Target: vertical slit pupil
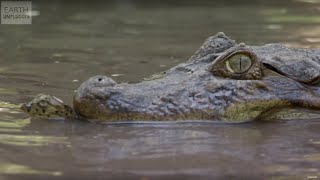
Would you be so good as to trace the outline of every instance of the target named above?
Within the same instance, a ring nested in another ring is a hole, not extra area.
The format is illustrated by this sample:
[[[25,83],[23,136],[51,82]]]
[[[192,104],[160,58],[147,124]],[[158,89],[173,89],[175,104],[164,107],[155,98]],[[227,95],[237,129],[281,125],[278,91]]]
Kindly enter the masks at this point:
[[[239,65],[240,72],[242,68],[241,67],[242,67],[241,64],[242,60],[242,56],[240,56],[240,66]]]

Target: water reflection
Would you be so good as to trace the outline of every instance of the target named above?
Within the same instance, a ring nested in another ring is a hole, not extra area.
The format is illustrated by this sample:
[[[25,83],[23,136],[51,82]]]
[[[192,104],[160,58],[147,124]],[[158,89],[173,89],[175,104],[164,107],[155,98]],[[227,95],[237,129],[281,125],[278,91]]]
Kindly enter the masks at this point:
[[[318,150],[319,145],[311,142],[319,140],[317,129],[320,125],[317,120],[306,123],[302,121],[294,121],[278,123],[250,123],[241,125],[219,124],[210,123],[206,124],[183,124],[150,124],[108,125],[73,122],[53,122],[33,121],[22,130],[29,132],[36,132],[44,137],[54,134],[58,136],[65,136],[62,142],[60,138],[50,139],[42,139],[48,143],[39,144],[41,149],[28,149],[33,158],[39,159],[45,155],[48,162],[58,156],[68,157],[73,160],[64,162],[63,167],[65,172],[73,172],[73,167],[80,167],[83,172],[91,173],[100,172],[116,172],[120,173],[127,172],[146,175],[173,174],[204,174],[209,175],[216,174],[217,176],[226,169],[230,169],[226,173],[230,175],[235,174],[256,176],[267,173],[271,174],[278,173],[285,175],[293,175],[297,173],[307,173],[319,168]],[[310,164],[305,166],[296,166],[301,163]],[[303,128],[307,128],[309,132],[304,132]],[[33,164],[36,168],[39,164]],[[250,170],[254,168],[254,173]]]
[[[2,163],[0,166],[0,174],[7,174],[11,175],[22,174],[44,174],[56,176],[60,176],[64,173],[60,172],[56,171],[57,172],[44,171],[33,169],[27,166],[19,165],[18,164]]]
[[[168,123],[146,124],[99,124],[76,121],[59,121],[19,120],[13,119],[1,122],[0,126],[4,129],[12,128],[19,131],[0,132],[0,146],[4,147],[0,160],[5,163],[1,163],[0,174],[9,174],[16,173],[27,174],[72,175],[77,170],[77,175],[84,173],[95,174],[104,172],[125,173],[131,173],[151,176],[165,174],[177,175],[182,174],[214,176],[219,177],[223,175],[258,176],[262,174],[277,175],[293,175],[310,173],[314,174],[320,170],[318,129],[320,125],[318,120],[303,120],[263,123],[259,122],[233,125],[229,124],[205,123]],[[299,166],[302,162],[305,166]],[[11,114],[13,118],[16,114]],[[32,161],[27,160],[32,157]],[[250,170],[254,168],[254,173]]]
[[[40,136],[33,135],[1,135],[0,139],[0,143],[5,144],[13,145],[18,146],[41,146],[50,144],[54,143],[61,144],[66,144],[66,138],[64,137],[43,136],[39,135]]]

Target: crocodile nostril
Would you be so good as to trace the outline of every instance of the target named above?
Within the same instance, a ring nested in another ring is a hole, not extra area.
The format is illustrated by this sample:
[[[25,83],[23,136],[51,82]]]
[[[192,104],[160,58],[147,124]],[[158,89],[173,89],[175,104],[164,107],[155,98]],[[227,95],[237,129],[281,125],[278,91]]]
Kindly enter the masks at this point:
[[[94,91],[97,86],[99,88],[104,87],[111,87],[116,85],[117,83],[111,78],[106,76],[100,75],[89,78],[87,81],[86,81],[79,87],[78,91],[82,89],[83,88],[88,90],[92,90]],[[79,93],[81,92],[76,92]]]

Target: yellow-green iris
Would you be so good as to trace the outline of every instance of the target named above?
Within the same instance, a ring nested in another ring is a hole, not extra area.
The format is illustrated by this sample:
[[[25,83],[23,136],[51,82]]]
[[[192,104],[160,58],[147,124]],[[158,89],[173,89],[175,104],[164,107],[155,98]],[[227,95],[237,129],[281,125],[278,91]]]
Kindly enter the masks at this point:
[[[241,54],[236,54],[232,56],[226,61],[226,66],[229,71],[233,73],[243,73],[250,69],[252,62],[251,57],[247,56],[249,55]]]

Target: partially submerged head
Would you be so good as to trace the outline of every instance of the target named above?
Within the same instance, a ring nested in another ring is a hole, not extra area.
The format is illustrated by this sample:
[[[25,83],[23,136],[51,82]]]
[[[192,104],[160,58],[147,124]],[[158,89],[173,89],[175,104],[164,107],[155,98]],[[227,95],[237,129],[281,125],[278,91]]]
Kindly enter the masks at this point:
[[[75,114],[73,110],[70,106],[64,104],[63,101],[54,96],[50,95],[43,94],[39,94],[31,101],[27,103],[22,104],[20,109],[27,113],[33,118],[42,118],[46,119],[51,118],[66,118],[70,119],[75,117]]]
[[[81,116],[91,119],[97,119],[109,121],[124,120],[219,120],[233,122],[242,122],[269,117],[280,109],[304,108],[314,110],[320,110],[320,88],[317,84],[320,78],[320,64],[318,60],[320,56],[320,52],[312,50],[290,49],[280,45],[267,45],[259,47],[252,47],[236,43],[221,32],[215,36],[208,38],[196,53],[185,63],[180,64],[163,73],[157,78],[152,78],[147,81],[133,84],[118,84],[109,77],[103,76],[92,77],[81,85],[75,94],[73,103],[76,112]]]

